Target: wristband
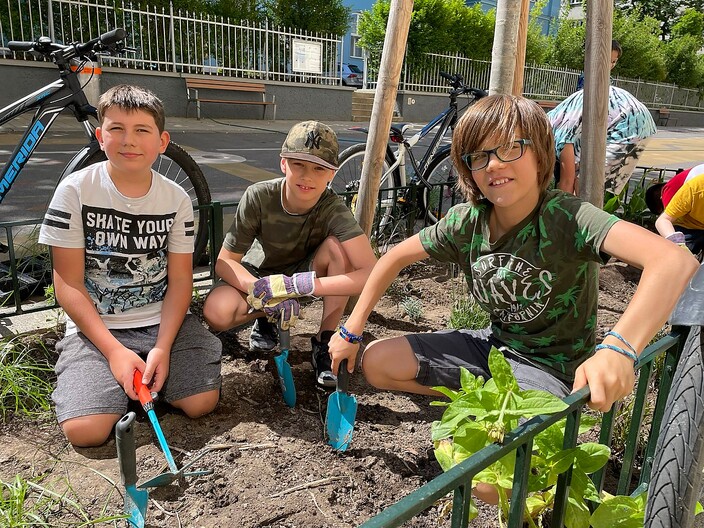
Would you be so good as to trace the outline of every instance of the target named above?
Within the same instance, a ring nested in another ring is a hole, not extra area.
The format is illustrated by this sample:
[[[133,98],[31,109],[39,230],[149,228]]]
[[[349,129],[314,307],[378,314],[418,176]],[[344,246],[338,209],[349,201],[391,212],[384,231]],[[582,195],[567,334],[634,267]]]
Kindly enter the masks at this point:
[[[636,350],[625,338],[615,331],[611,330],[613,331],[609,331],[604,335],[608,336],[612,336],[616,338],[625,344],[628,349],[634,354],[637,355],[637,351]]]
[[[623,349],[614,345],[606,344],[602,343],[595,347],[595,351],[604,349],[608,349],[619,353],[633,360],[634,364],[634,368],[636,366],[638,361],[638,357],[633,353],[629,351]]]
[[[339,335],[346,341],[353,344],[358,344],[362,342],[364,338],[360,335],[357,335],[348,331],[343,325],[340,325],[339,331]]]

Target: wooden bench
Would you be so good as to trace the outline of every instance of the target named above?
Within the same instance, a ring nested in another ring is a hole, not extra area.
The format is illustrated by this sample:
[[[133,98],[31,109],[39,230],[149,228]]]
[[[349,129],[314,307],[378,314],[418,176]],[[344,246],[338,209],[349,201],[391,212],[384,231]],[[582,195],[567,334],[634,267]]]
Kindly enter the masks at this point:
[[[201,103],[241,104],[242,105],[259,105],[263,107],[263,119],[266,115],[266,108],[270,105],[273,109],[273,120],[276,120],[276,109],[275,94],[270,102],[266,100],[266,85],[262,83],[243,82],[237,81],[217,79],[193,78],[186,78],[187,99],[188,97],[187,110],[191,102],[196,102],[196,107],[197,119],[201,120]],[[200,90],[215,91],[244,92],[256,94],[261,94],[261,100],[245,100],[239,99],[217,98],[210,96],[204,97],[200,95]]]
[[[677,118],[671,115],[669,108],[658,108],[658,124],[656,125],[666,127],[671,120],[673,121],[673,127],[677,122]]]

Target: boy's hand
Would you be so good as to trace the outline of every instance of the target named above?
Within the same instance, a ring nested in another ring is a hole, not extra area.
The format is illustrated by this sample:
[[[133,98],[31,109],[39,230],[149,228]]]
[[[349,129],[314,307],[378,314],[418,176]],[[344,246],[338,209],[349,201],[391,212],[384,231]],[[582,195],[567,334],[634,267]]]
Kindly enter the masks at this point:
[[[281,330],[288,330],[295,325],[300,315],[300,305],[296,299],[272,299],[267,306],[263,307],[263,310],[267,315],[269,321],[275,324],[280,324]]]
[[[314,271],[308,272],[296,273],[291,277],[282,274],[276,275],[271,275],[257,280],[252,287],[251,295],[259,299],[265,304],[274,298],[293,298],[312,295],[314,291],[314,282],[316,275]]]
[[[154,347],[148,354],[145,367],[142,376],[142,383],[146,386],[153,392],[160,392],[168,376],[170,363],[170,352],[161,348]]]
[[[333,374],[337,375],[340,362],[345,359],[348,359],[347,368],[349,373],[353,373],[356,363],[356,358],[360,345],[357,343],[350,343],[345,340],[336,332],[331,338],[329,344],[329,350],[332,360],[332,365],[331,369]]]
[[[635,382],[635,377],[633,360],[617,352],[607,349],[603,349],[598,351],[590,358],[578,367],[575,376],[573,392],[588,384],[591,392],[591,398],[588,404],[590,408],[604,412],[608,412],[615,401],[623,398],[632,392]]]
[[[134,389],[133,383],[134,369],[138,370],[142,373],[145,369],[145,362],[132,350],[123,347],[122,350],[116,351],[111,354],[111,358],[109,364],[112,374],[130,399],[138,400],[138,396]]]

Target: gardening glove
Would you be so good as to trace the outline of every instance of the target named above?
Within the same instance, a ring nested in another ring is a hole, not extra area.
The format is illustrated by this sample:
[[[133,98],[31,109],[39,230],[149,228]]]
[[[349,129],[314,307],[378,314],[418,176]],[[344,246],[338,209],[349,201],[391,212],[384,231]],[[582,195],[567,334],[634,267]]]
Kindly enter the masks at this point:
[[[667,236],[666,239],[671,241],[687,251],[690,251],[689,247],[686,245],[685,238],[684,234],[680,232],[675,231],[675,232]]]
[[[256,281],[252,286],[251,295],[258,298],[265,304],[274,298],[293,298],[312,295],[314,291],[314,282],[316,275],[314,271],[308,272],[296,273],[291,277],[281,274],[267,276]]]
[[[265,303],[260,299],[250,294],[247,298],[248,303],[255,311],[262,311],[266,314],[268,321],[277,324],[281,318],[281,329],[286,330],[295,325],[300,315],[300,304],[296,299],[286,298],[274,298]]]

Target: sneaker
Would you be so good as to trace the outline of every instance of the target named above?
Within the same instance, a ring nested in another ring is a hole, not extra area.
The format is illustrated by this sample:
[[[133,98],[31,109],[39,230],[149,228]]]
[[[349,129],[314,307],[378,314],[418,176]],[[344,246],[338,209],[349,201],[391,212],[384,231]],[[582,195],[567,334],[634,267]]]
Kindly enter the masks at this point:
[[[278,341],[278,331],[275,325],[271,323],[264,317],[255,320],[250,333],[249,346],[251,352],[268,352],[276,348]]]
[[[334,333],[333,331],[325,331],[321,333],[321,339],[319,342],[315,336],[311,338],[312,348],[312,363],[317,384],[321,387],[326,388],[335,388],[337,379],[331,370],[331,365],[332,361],[330,356],[328,347],[330,339]]]

